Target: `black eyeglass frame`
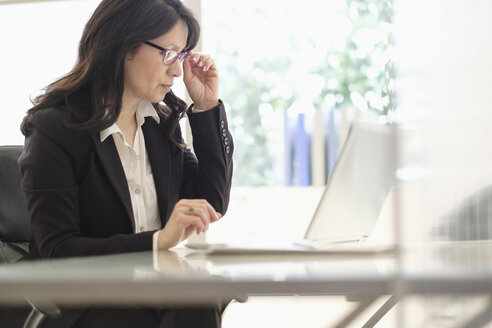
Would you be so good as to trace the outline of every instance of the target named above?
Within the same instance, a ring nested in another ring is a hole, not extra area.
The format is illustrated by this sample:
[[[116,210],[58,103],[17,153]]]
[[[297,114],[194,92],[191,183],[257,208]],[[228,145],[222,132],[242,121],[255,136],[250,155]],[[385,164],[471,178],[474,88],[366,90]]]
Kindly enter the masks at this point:
[[[164,48],[157,45],[149,41],[142,42],[163,52],[163,57],[162,61],[164,65],[169,66],[173,65],[178,59],[181,63],[188,55],[187,52],[178,52],[174,50]],[[172,58],[170,62],[166,62],[165,60],[166,56],[168,53],[174,54],[176,55]]]

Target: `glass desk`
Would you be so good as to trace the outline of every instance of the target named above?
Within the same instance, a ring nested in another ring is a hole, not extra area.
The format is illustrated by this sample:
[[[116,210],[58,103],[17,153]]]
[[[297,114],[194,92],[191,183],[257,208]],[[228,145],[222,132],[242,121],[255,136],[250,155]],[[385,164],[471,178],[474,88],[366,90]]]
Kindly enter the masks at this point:
[[[33,261],[0,266],[0,303],[11,303],[28,298],[39,299],[46,298],[60,304],[84,305],[89,304],[110,304],[141,303],[146,304],[213,303],[222,298],[229,298],[239,295],[345,294],[390,294],[393,273],[388,267],[392,260],[387,258],[322,256],[316,255],[237,255],[209,256],[202,252],[192,251],[183,248],[167,251],[134,253],[71,259]]]
[[[492,295],[492,242],[476,242],[430,243],[413,245],[402,250],[401,256],[383,255],[348,256],[322,255],[208,255],[204,252],[180,248],[167,251],[134,253],[71,259],[29,261],[7,265],[0,265],[0,304],[14,304],[28,299],[37,301],[48,300],[61,305],[117,305],[134,304],[157,305],[191,305],[215,303],[219,300],[251,295],[346,295],[349,299],[358,301],[361,305],[335,327],[343,327],[366,308],[377,298],[384,295],[392,297],[372,319],[374,323],[403,297],[408,295],[469,294]]]

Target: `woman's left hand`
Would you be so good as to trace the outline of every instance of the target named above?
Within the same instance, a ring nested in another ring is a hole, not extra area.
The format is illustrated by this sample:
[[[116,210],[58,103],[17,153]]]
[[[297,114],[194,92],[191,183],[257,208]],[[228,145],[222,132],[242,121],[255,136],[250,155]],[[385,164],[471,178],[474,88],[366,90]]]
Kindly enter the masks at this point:
[[[195,54],[190,51],[187,58],[183,64],[183,69],[184,73],[183,80],[190,96],[194,104],[194,108],[200,110],[208,110],[218,105],[218,72],[214,61],[210,56],[201,54]]]

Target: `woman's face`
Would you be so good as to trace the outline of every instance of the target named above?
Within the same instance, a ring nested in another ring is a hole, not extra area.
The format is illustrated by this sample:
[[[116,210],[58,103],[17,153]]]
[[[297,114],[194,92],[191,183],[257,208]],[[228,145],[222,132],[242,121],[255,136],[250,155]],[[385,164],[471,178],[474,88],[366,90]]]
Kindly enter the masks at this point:
[[[156,103],[162,101],[166,93],[169,92],[174,83],[174,78],[182,75],[182,69],[180,61],[178,60],[169,66],[163,64],[163,52],[146,44],[142,43],[133,54],[127,54],[125,59],[124,76],[124,99],[129,101],[142,100]],[[147,40],[163,48],[173,50],[180,52],[185,48],[188,32],[185,22],[179,20],[173,28],[165,34],[153,40]]]

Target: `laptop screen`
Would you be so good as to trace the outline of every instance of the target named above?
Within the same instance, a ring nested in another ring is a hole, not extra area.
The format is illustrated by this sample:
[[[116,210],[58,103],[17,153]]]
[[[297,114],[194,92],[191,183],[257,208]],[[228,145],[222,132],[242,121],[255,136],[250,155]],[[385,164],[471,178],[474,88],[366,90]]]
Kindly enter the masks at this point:
[[[311,240],[319,242],[357,240],[366,237],[372,232],[389,191],[395,180],[396,162],[396,125],[361,122],[354,122],[350,130],[333,171],[306,233],[305,238]]]

